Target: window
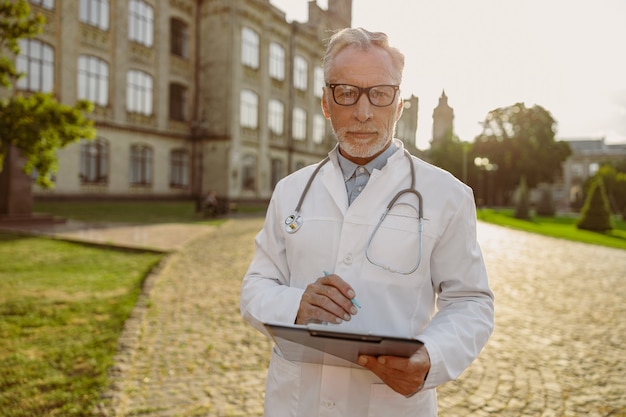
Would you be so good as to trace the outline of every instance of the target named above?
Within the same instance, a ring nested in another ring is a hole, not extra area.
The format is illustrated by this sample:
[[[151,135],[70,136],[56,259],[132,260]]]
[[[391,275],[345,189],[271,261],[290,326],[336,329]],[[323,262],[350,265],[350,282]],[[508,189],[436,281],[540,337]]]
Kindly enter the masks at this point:
[[[241,93],[240,120],[240,125],[245,128],[256,129],[258,125],[258,98],[257,94],[249,90],[243,90]]]
[[[299,140],[306,140],[306,131],[307,115],[305,110],[301,108],[294,108],[293,113],[293,129],[292,133],[294,139]]]
[[[128,19],[129,23],[128,31],[129,35],[129,39],[149,47],[153,46],[154,18],[154,12],[152,7],[142,0],[129,0],[129,15]]]
[[[99,137],[94,141],[81,140],[80,147],[80,179],[82,184],[95,183],[108,183],[109,149],[108,141]]]
[[[187,24],[183,21],[179,19],[173,18],[170,20],[171,38],[170,40],[171,44],[171,54],[179,56],[183,58],[189,58],[189,33]]]
[[[169,90],[169,118],[173,120],[182,121],[186,121],[188,117],[187,104],[187,88],[181,84],[171,83]]]
[[[170,156],[170,187],[187,187],[189,183],[189,164],[190,160],[189,153],[186,149],[176,149],[171,151]]]
[[[256,188],[256,159],[254,155],[247,155],[243,158],[242,165],[242,188],[245,190],[254,191]]]
[[[151,185],[152,179],[152,158],[153,152],[150,147],[143,145],[131,145],[130,166],[130,185]]]
[[[284,107],[283,103],[277,100],[273,99],[269,101],[268,110],[268,124],[270,132],[276,135],[282,135],[284,131]]]
[[[151,76],[143,71],[132,70],[127,73],[127,111],[139,113],[146,115],[151,115],[153,110],[153,80]]]
[[[319,144],[323,142],[325,136],[326,124],[326,119],[321,115],[315,113],[313,120],[313,128],[312,139],[314,143]]]
[[[296,56],[294,60],[294,87],[300,90],[305,91],[307,88],[307,83],[308,63],[304,58],[300,56]]]
[[[256,69],[259,67],[259,35],[250,28],[244,27],[242,30],[242,64],[249,67]]]
[[[272,159],[271,162],[271,184],[273,190],[278,182],[279,182],[283,175],[283,161],[280,159]]]
[[[269,74],[271,78],[278,80],[284,80],[285,76],[285,52],[284,48],[280,45],[274,42],[271,42],[269,50]]]
[[[54,0],[30,0],[31,3],[35,5],[39,6],[43,8],[53,10],[54,8]]]
[[[320,66],[316,66],[314,70],[314,93],[316,97],[321,98],[323,93],[323,88],[325,85],[324,75],[323,68]]]
[[[107,31],[109,27],[109,0],[80,0],[79,20],[82,22]]]
[[[78,98],[90,101],[102,107],[107,106],[108,102],[108,94],[109,84],[108,86],[109,70],[108,63],[96,57],[85,55],[81,55],[78,61]]]
[[[20,53],[16,58],[16,70],[20,73],[26,74],[17,81],[16,86],[18,89],[48,93],[53,91],[54,77],[54,53],[52,48],[48,45],[38,40],[32,39],[22,39],[19,41]]]

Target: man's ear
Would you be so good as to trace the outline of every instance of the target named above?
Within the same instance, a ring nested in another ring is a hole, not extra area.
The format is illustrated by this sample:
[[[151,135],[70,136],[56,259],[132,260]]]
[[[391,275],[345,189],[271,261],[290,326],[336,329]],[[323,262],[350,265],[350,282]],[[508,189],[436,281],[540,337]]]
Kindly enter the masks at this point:
[[[398,105],[397,111],[396,122],[400,120],[404,107],[404,100],[403,100],[400,98]]]
[[[321,105],[324,117],[327,119],[330,119],[330,112],[328,108],[327,93],[327,88],[323,88],[323,93],[321,101]]]

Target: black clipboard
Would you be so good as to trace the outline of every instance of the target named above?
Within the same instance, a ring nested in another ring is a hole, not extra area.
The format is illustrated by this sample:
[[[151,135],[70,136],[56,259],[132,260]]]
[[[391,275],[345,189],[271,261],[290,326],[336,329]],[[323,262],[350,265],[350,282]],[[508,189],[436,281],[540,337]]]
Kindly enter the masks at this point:
[[[339,366],[351,366],[358,363],[358,357],[362,354],[374,356],[387,355],[405,357],[410,357],[424,344],[416,339],[403,338],[381,335],[356,333],[334,329],[325,325],[311,325],[307,326],[297,325],[292,326],[267,322],[265,326],[271,335],[279,350],[286,359],[293,361],[313,363],[321,363]]]

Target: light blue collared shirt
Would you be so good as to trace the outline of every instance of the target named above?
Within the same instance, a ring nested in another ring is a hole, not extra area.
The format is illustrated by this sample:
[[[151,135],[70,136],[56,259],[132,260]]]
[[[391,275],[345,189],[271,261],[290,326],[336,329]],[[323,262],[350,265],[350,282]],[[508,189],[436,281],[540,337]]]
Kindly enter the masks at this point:
[[[348,196],[349,206],[358,196],[366,185],[370,177],[371,172],[375,169],[381,170],[386,164],[389,157],[398,150],[398,147],[392,142],[386,150],[370,162],[363,166],[358,165],[344,157],[337,148],[338,160],[343,174]]]

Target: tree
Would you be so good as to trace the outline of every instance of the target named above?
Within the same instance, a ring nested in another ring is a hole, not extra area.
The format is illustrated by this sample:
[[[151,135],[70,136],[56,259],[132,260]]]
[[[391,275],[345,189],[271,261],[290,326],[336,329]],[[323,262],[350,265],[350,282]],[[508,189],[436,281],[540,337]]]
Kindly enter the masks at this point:
[[[435,146],[431,147],[428,153],[428,158],[431,163],[448,171],[460,179],[465,180],[464,175],[464,164],[466,164],[467,155],[463,154],[467,151],[464,149],[465,143],[460,141],[457,136],[450,135],[444,138]]]
[[[529,188],[533,188],[540,182],[552,183],[555,177],[561,173],[561,165],[571,153],[571,149],[567,143],[555,141],[556,122],[547,110],[538,105],[528,108],[522,103],[517,103],[511,106],[493,110],[488,113],[485,120],[482,124],[484,130],[476,139],[472,151],[472,155],[478,157],[487,157],[490,162],[498,166],[498,172],[496,188],[509,192],[514,191],[523,176]]]
[[[580,229],[598,232],[605,232],[612,229],[611,218],[611,212],[602,177],[596,176],[590,187],[585,203],[581,211],[581,217],[576,225]]]
[[[82,138],[91,139],[95,137],[93,122],[87,118],[86,114],[92,111],[93,105],[85,101],[79,101],[73,106],[59,103],[52,94],[40,93],[25,95],[13,89],[13,84],[21,74],[17,73],[14,61],[8,56],[0,55],[0,84],[8,91],[13,90],[13,94],[0,100],[0,173],[10,148],[15,147],[26,161],[22,169],[29,175],[35,168],[38,175],[36,182],[44,188],[50,188],[54,186],[50,178],[58,170],[56,150]],[[20,53],[19,40],[32,37],[40,32],[45,21],[41,15],[31,16],[27,0],[14,1],[0,1],[0,52],[15,56]]]

